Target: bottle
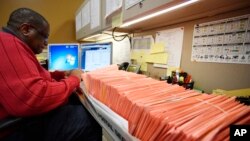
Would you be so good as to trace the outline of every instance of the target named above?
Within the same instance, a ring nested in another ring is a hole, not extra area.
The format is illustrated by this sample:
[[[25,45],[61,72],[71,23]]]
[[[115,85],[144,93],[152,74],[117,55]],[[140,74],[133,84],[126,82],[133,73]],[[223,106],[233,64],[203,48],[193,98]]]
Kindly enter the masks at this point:
[[[177,68],[176,73],[176,80],[178,83],[180,79],[179,78],[179,70]]]

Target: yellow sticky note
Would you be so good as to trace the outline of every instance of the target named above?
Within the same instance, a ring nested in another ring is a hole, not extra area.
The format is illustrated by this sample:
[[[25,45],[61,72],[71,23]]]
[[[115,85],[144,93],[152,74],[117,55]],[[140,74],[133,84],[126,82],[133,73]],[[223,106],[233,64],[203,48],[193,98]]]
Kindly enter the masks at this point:
[[[153,58],[152,58],[151,54],[146,54],[145,56],[145,60],[144,58],[145,62],[151,62],[152,63],[153,62]]]
[[[116,15],[112,17],[112,28],[116,27],[120,27],[118,26],[122,25],[122,17],[123,13],[121,12]]]
[[[135,60],[139,59],[140,53],[138,52],[132,51],[131,54],[131,59],[135,59]]]
[[[164,43],[160,42],[158,43],[156,43],[152,45],[150,53],[152,54],[157,53],[161,53],[165,52],[165,47]]]
[[[167,64],[168,54],[166,53],[157,53],[155,54],[150,54],[150,56],[147,56],[147,60],[146,58],[147,62],[150,62],[160,64]]]
[[[145,71],[146,73],[147,69],[147,63],[146,62],[142,62],[141,65],[140,71],[141,69],[141,71]]]
[[[139,55],[138,63],[139,62],[145,62],[145,57],[146,53],[143,51],[141,51]]]
[[[131,54],[131,59],[134,59],[138,61],[139,62],[145,62],[145,56],[147,56],[147,54],[150,54],[144,51],[132,51]]]

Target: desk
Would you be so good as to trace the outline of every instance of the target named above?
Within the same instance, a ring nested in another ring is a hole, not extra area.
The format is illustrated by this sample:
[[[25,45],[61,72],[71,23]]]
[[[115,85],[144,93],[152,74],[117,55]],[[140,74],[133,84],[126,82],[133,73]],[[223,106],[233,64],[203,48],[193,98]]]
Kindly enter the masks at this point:
[[[80,99],[80,100],[85,107],[91,114],[96,120],[108,133],[112,138],[113,140],[118,141],[139,141],[139,139],[135,138],[135,137],[128,133],[128,121],[123,118],[111,110],[110,108],[103,104],[92,96],[88,94],[85,88],[83,83],[82,82],[80,86],[83,91],[83,94],[78,94],[78,96]]]

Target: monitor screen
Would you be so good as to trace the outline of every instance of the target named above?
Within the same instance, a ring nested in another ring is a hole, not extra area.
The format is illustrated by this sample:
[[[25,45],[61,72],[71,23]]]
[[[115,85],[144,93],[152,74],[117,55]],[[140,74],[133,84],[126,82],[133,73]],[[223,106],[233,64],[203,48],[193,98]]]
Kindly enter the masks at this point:
[[[62,71],[76,69],[80,68],[79,67],[79,44],[75,43],[77,44],[49,44],[48,47],[48,67],[49,71],[61,70]]]
[[[97,43],[85,44],[81,44],[81,57],[80,55],[81,69],[84,71],[90,71],[107,66],[112,64],[112,43],[110,42],[108,43]]]

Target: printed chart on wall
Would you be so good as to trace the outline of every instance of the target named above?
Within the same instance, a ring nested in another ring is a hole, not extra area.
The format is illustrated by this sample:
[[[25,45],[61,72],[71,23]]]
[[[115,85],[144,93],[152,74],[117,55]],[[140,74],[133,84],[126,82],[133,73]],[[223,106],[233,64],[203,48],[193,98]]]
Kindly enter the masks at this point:
[[[250,15],[245,15],[221,20],[204,23],[195,25],[194,28],[193,39],[192,52],[191,61],[204,62],[227,63],[250,64]]]
[[[181,56],[182,50],[183,38],[184,32],[184,28],[182,27],[180,28],[176,28],[162,31],[158,31],[156,34],[155,44],[164,44],[165,50],[168,55],[167,62],[167,67],[180,67]]]

